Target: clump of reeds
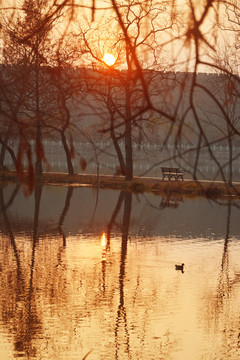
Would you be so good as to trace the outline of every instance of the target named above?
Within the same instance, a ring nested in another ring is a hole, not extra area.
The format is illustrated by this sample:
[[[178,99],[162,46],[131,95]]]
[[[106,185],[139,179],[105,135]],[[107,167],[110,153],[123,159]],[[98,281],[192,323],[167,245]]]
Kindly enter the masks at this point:
[[[217,187],[210,186],[205,189],[204,188],[204,192],[207,198],[211,199],[215,199],[223,196],[224,194],[224,193],[221,189]]]
[[[136,193],[142,193],[148,190],[147,186],[142,183],[138,182],[134,182],[134,180],[130,185],[129,187],[131,191],[135,192]]]

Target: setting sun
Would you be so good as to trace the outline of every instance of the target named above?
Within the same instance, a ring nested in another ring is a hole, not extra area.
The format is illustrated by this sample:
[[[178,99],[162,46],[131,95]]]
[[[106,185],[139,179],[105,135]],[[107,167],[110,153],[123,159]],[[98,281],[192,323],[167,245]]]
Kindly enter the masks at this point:
[[[113,55],[109,53],[105,54],[103,57],[103,61],[104,61],[106,65],[110,66],[114,65],[114,64],[116,60],[114,56],[115,55]]]

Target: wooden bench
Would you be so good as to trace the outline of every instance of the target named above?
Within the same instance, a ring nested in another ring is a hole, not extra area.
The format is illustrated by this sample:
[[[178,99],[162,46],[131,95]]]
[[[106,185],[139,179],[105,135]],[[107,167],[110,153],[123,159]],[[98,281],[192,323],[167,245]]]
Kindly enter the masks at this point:
[[[174,179],[177,180],[181,179],[182,181],[184,180],[183,178],[184,172],[178,168],[166,167],[161,167],[161,170],[163,175],[162,180],[166,179],[165,178],[165,177],[169,179],[168,180]]]

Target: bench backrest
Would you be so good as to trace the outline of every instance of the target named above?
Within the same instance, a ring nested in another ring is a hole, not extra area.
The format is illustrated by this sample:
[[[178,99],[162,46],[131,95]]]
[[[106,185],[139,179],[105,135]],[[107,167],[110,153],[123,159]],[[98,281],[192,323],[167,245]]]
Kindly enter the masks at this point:
[[[161,167],[162,172],[166,172],[177,173],[181,173],[181,170],[179,168],[165,167]]]

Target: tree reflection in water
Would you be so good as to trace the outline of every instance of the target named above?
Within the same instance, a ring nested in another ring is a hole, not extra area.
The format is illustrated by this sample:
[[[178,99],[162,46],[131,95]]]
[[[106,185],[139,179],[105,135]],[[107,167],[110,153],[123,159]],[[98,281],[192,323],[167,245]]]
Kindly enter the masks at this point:
[[[64,206],[60,216],[57,229],[58,229],[59,233],[62,237],[62,245],[59,249],[57,257],[58,259],[58,266],[60,266],[62,261],[62,253],[66,246],[66,236],[64,232],[63,227],[64,220],[68,212],[70,206],[71,200],[73,193],[74,188],[72,187],[68,187]]]
[[[116,223],[116,219],[121,209],[123,203],[124,203],[123,210],[123,215],[121,229],[122,236],[121,245],[120,259],[119,282],[119,303],[117,311],[116,319],[115,332],[115,348],[116,346],[115,355],[115,359],[121,359],[121,353],[130,353],[129,339],[129,335],[127,323],[127,317],[125,305],[124,300],[124,292],[125,270],[126,261],[127,253],[127,247],[130,223],[131,216],[132,202],[132,193],[127,191],[121,191],[118,198],[116,205],[114,209],[110,220],[107,227],[107,240],[102,253],[102,283],[103,295],[105,294],[106,286],[105,287],[106,279],[106,252],[110,252],[111,238],[111,233],[113,225]]]
[[[234,206],[230,199],[227,204],[226,234],[224,241],[223,253],[222,258],[217,294],[216,311],[217,319],[222,311],[224,302],[228,302],[232,293],[236,287],[236,285],[240,283],[240,274],[235,272],[234,278],[230,281],[229,247],[229,243],[231,239],[230,233],[231,218],[232,206]],[[236,335],[239,337],[236,337],[234,342],[237,342],[237,347],[240,348],[239,340],[237,341],[240,337],[240,323],[238,320],[238,326],[236,329]],[[225,346],[229,352],[232,350],[230,345],[227,340],[227,336],[225,336]],[[224,307],[227,309],[227,316],[229,316],[230,310],[228,305]],[[226,329],[226,333],[227,331],[230,329]],[[232,334],[229,335],[232,336]]]
[[[219,311],[219,307],[221,304],[225,296],[228,297],[229,295],[229,251],[230,229],[231,211],[232,203],[231,205],[231,200],[229,200],[227,206],[227,210],[226,229],[226,233],[224,241],[223,252],[221,264],[221,268],[220,272],[219,281],[217,292],[217,307],[218,311],[217,312]]]
[[[29,282],[26,281],[26,277],[23,271],[24,267],[21,265],[20,254],[16,244],[15,238],[10,221],[9,220],[4,200],[3,190],[1,187],[0,198],[1,210],[3,214],[4,221],[6,228],[6,232],[10,239],[10,243],[13,250],[16,263],[16,277],[14,268],[7,267],[8,269],[8,286],[5,286],[5,302],[4,313],[2,317],[9,330],[14,336],[14,345],[15,353],[21,356],[26,355],[29,357],[34,357],[37,352],[32,340],[41,333],[41,321],[37,315],[34,295],[33,278],[35,257],[35,253],[38,237],[38,219],[42,188],[40,187],[36,187],[35,192],[35,202],[34,225],[31,262],[30,267],[30,273]],[[4,259],[7,264],[9,259]],[[10,201],[13,202],[13,194]]]
[[[206,297],[207,301],[206,308],[208,308],[207,328],[209,332],[220,333],[221,335],[221,339],[218,353],[227,354],[231,354],[231,359],[239,358],[238,352],[240,348],[240,344],[238,340],[240,336],[240,324],[238,319],[234,316],[234,312],[231,308],[232,305],[230,299],[236,285],[240,283],[240,273],[235,273],[233,278],[231,281],[230,268],[230,252],[231,230],[230,232],[231,224],[231,218],[232,208],[235,204],[229,199],[226,206],[226,229],[220,266],[220,271],[217,284],[217,289],[212,289],[210,294]],[[227,324],[222,335],[221,329],[223,323]],[[213,318],[214,319],[213,324],[209,325],[209,318]],[[231,337],[232,341],[228,341]],[[214,330],[212,327],[214,324]]]
[[[131,213],[132,203],[132,192],[124,192],[124,208],[122,226],[122,231],[121,254],[120,266],[119,279],[119,304],[117,312],[116,324],[115,331],[115,338],[116,346],[115,359],[121,359],[121,351],[129,354],[130,349],[129,342],[129,335],[127,321],[127,317],[125,305],[124,300],[124,289],[125,273],[125,269],[127,253],[127,247],[129,230]],[[124,344],[121,336],[124,336],[125,342]],[[120,339],[117,338],[120,333]],[[121,349],[121,346],[126,348]]]
[[[29,266],[30,273],[27,276],[25,259],[21,259],[21,252],[18,248],[12,226],[8,216],[7,210],[14,202],[20,187],[16,185],[7,203],[5,203],[3,188],[0,188],[0,205],[7,236],[9,237],[15,260],[9,267],[9,253],[6,251],[5,265],[7,272],[7,284],[5,284],[4,304],[2,316],[3,321],[8,328],[10,333],[14,335],[14,352],[17,356],[30,358],[34,358],[38,352],[34,344],[34,340],[39,337],[42,331],[42,322],[38,313],[35,299],[36,295],[37,284],[34,285],[34,280],[40,280],[35,276],[36,268],[36,253],[39,240],[39,218],[42,193],[42,186],[38,184],[35,189],[34,194],[34,211],[32,239],[32,247]],[[58,256],[58,264],[61,264],[61,254],[66,245],[66,237],[63,230],[63,223],[70,206],[70,202],[73,192],[73,188],[69,187],[67,192],[64,206],[59,219],[57,229],[62,237],[62,246],[59,247]]]

